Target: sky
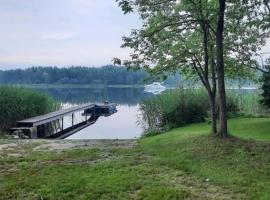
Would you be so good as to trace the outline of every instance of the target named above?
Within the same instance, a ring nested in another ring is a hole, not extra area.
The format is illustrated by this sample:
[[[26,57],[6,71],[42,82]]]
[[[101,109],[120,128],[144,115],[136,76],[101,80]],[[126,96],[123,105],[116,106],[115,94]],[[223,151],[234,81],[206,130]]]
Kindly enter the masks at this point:
[[[120,48],[122,41],[122,36],[129,35],[131,29],[138,28],[140,24],[140,20],[136,14],[132,14],[124,15],[114,0],[0,0],[0,69],[22,68],[40,65],[41,66],[68,66],[73,65],[100,66],[112,63],[112,58],[119,57],[124,59],[128,57],[130,50]]]
[[[140,27],[140,21],[138,15],[134,14],[124,15],[114,0],[0,0],[0,69],[24,68],[34,66],[57,66],[61,67],[74,65],[95,66],[100,66],[108,64],[112,64],[112,58],[116,57],[127,59],[130,53],[130,49],[124,49],[120,48],[122,41],[122,36],[129,35],[132,29]],[[270,52],[270,40],[267,46],[263,48],[263,52]]]

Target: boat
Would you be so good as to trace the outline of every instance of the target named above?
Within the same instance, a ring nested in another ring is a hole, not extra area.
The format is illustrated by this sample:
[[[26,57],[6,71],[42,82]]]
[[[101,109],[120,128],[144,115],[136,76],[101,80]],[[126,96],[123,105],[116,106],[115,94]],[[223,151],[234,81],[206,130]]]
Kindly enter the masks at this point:
[[[145,86],[145,90],[143,91],[155,94],[159,94],[166,90],[167,88],[164,86],[159,82],[153,82],[152,84],[146,85]]]
[[[89,108],[83,111],[85,112],[81,114],[84,116],[91,115],[102,116],[106,116],[106,117],[111,115],[117,112],[117,104],[113,103],[109,103],[108,101],[105,101],[103,105],[96,105],[93,107]]]

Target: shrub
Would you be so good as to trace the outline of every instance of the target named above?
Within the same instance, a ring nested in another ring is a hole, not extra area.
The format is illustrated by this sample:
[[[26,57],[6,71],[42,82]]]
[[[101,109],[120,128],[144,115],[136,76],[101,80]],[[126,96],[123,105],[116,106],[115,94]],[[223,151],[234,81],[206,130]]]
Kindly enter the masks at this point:
[[[40,115],[57,110],[61,105],[55,101],[50,97],[44,94],[32,91],[27,89],[16,87],[11,87],[1,86],[0,89],[0,130],[5,131],[12,127],[16,125],[16,121],[35,116]]]
[[[147,99],[140,103],[141,117],[140,122],[143,126],[146,132],[159,132],[165,129],[165,130],[184,125],[185,124],[201,122],[205,121],[205,117],[207,116],[207,111],[209,108],[206,92],[205,94],[202,90],[170,90],[165,92],[150,99]]]

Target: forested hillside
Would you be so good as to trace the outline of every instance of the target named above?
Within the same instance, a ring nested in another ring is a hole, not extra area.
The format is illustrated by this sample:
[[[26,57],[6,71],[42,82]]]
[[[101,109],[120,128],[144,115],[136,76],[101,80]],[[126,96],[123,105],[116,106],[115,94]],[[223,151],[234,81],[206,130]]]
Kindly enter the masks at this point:
[[[123,67],[117,67],[110,65],[98,68],[94,67],[75,66],[63,68],[51,67],[33,67],[25,69],[18,69],[12,70],[0,71],[0,84],[106,84],[110,85],[123,84],[142,84],[145,79],[146,79],[148,75],[144,70],[134,71],[128,70]]]

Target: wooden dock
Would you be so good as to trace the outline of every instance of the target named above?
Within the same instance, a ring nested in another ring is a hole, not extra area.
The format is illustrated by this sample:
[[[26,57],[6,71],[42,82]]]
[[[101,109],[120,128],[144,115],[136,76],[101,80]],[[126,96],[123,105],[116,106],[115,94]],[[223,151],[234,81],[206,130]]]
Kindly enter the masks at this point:
[[[116,109],[116,104],[106,102],[103,104],[85,104],[49,113],[44,115],[38,116],[23,120],[17,122],[17,127],[11,129],[12,132],[19,132],[29,138],[35,139],[36,138],[65,138],[78,131],[96,122],[97,119],[101,116],[108,116],[118,111]],[[78,112],[83,112],[81,115],[85,117],[85,120],[79,123],[75,124],[74,119],[74,114]],[[71,115],[71,126],[64,128],[64,117],[69,116]]]

